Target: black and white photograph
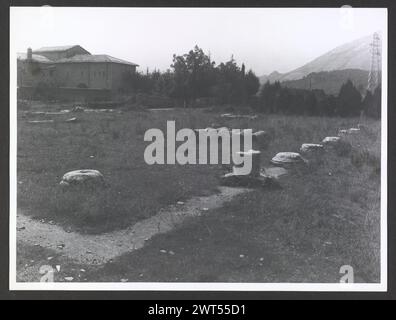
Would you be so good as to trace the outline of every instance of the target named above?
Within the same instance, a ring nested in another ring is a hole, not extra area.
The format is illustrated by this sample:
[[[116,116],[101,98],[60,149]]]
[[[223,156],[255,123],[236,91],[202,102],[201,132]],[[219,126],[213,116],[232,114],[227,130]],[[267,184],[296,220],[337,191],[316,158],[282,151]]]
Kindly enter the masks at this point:
[[[388,13],[386,8],[359,8],[348,5],[331,8],[306,8],[78,7],[10,7],[10,290],[253,291],[328,291],[385,292],[387,288],[387,109]]]

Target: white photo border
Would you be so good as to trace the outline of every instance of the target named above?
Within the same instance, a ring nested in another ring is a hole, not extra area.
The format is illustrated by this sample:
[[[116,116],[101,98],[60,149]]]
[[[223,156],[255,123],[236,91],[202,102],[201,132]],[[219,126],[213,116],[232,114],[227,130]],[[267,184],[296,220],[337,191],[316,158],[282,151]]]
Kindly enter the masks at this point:
[[[39,291],[43,290],[50,291],[269,291],[294,292],[387,292],[388,286],[388,235],[387,210],[388,200],[387,196],[388,190],[388,166],[387,162],[388,156],[388,114],[387,110],[388,86],[388,8],[354,8],[354,10],[384,10],[384,34],[382,34],[382,86],[381,141],[381,274],[379,283],[258,283],[199,283],[145,282],[115,283],[61,283],[57,282],[51,283],[39,283],[17,282],[16,263],[17,259],[16,252],[17,241],[16,237],[17,223],[17,84],[16,45],[15,40],[12,35],[17,23],[13,18],[13,12],[19,8],[28,8],[26,7],[10,7],[10,143],[10,182],[10,199],[9,273],[9,290],[14,291],[24,291],[28,290]],[[314,9],[307,7],[294,10]],[[325,10],[328,8],[314,8],[320,10]],[[250,8],[255,11],[260,8]],[[291,8],[278,8],[282,10]],[[124,9],[134,9],[129,7]],[[226,10],[231,8],[222,8]]]

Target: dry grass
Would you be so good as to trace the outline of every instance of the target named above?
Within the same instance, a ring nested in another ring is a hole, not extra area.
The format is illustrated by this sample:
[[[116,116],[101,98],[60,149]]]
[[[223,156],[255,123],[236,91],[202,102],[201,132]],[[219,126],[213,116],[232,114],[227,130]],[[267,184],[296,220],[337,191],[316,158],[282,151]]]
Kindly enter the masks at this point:
[[[197,219],[168,234],[154,237],[144,249],[121,257],[90,276],[92,281],[119,281],[122,277],[133,281],[226,281],[333,282],[339,280],[339,268],[345,264],[353,265],[359,281],[379,282],[380,174],[380,125],[378,121],[366,120],[367,130],[356,136],[349,136],[342,149],[327,153],[323,159],[311,162],[308,168],[297,170],[282,182],[282,190],[259,190],[239,198],[223,208]],[[176,120],[177,127],[199,128],[215,125],[233,128],[250,128],[267,131],[272,139],[269,147],[263,152],[262,165],[267,166],[274,155],[282,151],[298,151],[302,143],[319,143],[324,137],[336,135],[339,129],[356,127],[359,119],[352,119],[282,116],[261,116],[256,120],[225,119],[220,117],[220,113],[185,110],[150,112],[126,112],[122,114],[81,114],[79,123],[69,125],[64,123],[33,125],[19,119],[18,138],[18,205],[29,209],[32,215],[55,220],[84,232],[101,232],[123,227],[157,212],[159,208],[183,198],[214,191],[222,170],[221,166],[147,166],[143,160],[144,143],[143,136],[146,129],[154,127],[165,129],[166,120]],[[107,178],[110,187],[97,194],[65,193],[57,185],[64,172],[81,168],[99,169]],[[160,249],[176,251],[176,256],[160,255]]]
[[[19,117],[18,134],[18,206],[25,209],[36,217],[49,219],[74,228],[81,232],[97,233],[125,227],[130,224],[157,213],[160,208],[168,204],[196,195],[201,195],[214,192],[217,185],[217,176],[214,172],[220,173],[221,167],[185,166],[174,165],[166,166],[149,166],[143,161],[144,149],[149,144],[143,141],[144,132],[150,128],[160,128],[165,131],[166,117],[186,127],[198,121],[187,113],[173,115],[166,113],[126,112],[121,114],[115,113],[79,113],[72,116],[78,117],[79,123],[66,123],[62,121],[72,115],[55,115],[59,122],[38,124],[28,123],[26,118]],[[83,169],[97,169],[103,173],[107,181],[108,187],[100,190],[66,190],[58,184],[64,174],[70,170]]]

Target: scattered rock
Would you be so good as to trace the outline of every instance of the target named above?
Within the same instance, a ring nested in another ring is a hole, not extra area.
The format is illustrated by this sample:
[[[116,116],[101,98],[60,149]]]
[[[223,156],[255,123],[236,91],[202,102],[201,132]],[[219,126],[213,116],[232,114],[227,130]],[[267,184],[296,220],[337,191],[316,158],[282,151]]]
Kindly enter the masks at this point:
[[[64,121],[69,123],[72,122],[77,122],[77,118],[76,117],[70,118]]]
[[[115,111],[114,109],[110,109],[103,108],[99,109],[84,109],[85,112],[107,112],[111,113]]]
[[[86,110],[82,107],[80,106],[76,106],[70,111],[73,112],[78,113],[83,112]]]
[[[61,266],[60,265],[56,265],[56,268],[59,273],[61,269]]]
[[[160,250],[161,253],[166,254],[168,252],[165,250]]]
[[[171,251],[169,251],[170,256],[171,255],[175,255],[175,252]]]
[[[28,121],[28,123],[52,123],[55,121],[53,120],[32,120]]]
[[[180,205],[184,205],[185,203],[181,201],[178,201],[177,204]]]
[[[232,118],[246,118],[252,120],[258,118],[258,116],[256,115],[241,115],[239,114],[235,115],[230,113],[224,113],[226,114],[222,114],[221,117]]]
[[[289,152],[281,152],[276,155],[276,156],[272,158],[271,162],[278,165],[301,164],[303,164],[308,162],[307,160],[302,157],[299,153]]]
[[[348,128],[348,133],[351,134],[355,134],[360,132],[360,128],[350,128],[349,130]]]
[[[74,280],[74,278],[72,277],[66,277],[64,278],[65,280],[70,282]]]
[[[41,116],[46,114],[46,112],[42,111],[25,111],[24,114],[26,116],[34,116],[39,115]]]
[[[246,256],[242,254],[241,253],[240,258],[244,258]]]
[[[99,171],[90,169],[85,169],[83,170],[77,170],[66,173],[62,178],[60,185],[64,186],[79,185],[94,185],[98,186],[101,185],[103,186],[105,181],[103,176]]]
[[[61,115],[65,113],[62,112],[45,112],[45,115]]]
[[[322,144],[317,144],[305,143],[301,145],[300,151],[304,153],[312,152],[323,151],[324,147]]]
[[[124,283],[128,282],[130,280],[126,279],[121,279],[120,281]]]
[[[26,227],[22,226],[24,227],[19,227],[18,226],[17,231],[21,231],[26,229]]]
[[[322,143],[325,145],[334,145],[340,142],[341,140],[341,138],[339,137],[327,137],[323,139]]]
[[[225,127],[221,127],[216,129],[218,133],[219,132],[228,132],[231,130],[229,128]]]
[[[281,167],[270,167],[268,168],[264,168],[264,172],[266,176],[276,179],[279,179],[280,177],[288,174],[288,172],[285,168]]]

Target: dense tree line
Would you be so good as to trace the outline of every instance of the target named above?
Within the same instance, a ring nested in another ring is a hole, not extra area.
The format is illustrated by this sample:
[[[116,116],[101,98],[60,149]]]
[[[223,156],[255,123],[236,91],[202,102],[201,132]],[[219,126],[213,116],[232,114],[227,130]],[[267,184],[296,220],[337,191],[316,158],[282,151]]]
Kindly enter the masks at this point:
[[[337,116],[346,117],[359,116],[362,112],[369,116],[377,118],[381,117],[381,87],[377,87],[373,94],[368,90],[363,98],[358,90],[349,79],[341,88],[337,96],[328,95],[322,90],[309,90],[289,88],[282,86],[280,82],[270,83],[268,82],[263,85],[258,95],[258,98],[255,104],[255,108],[259,111],[269,113],[274,113],[289,114],[319,116],[323,115],[328,116]]]
[[[126,75],[124,83],[125,90],[169,97],[179,101],[180,105],[191,107],[196,106],[196,101],[205,98],[210,100],[212,104],[225,105],[248,105],[254,108],[259,112],[304,115],[343,116],[341,117],[358,116],[363,112],[370,116],[379,118],[381,114],[381,87],[372,92],[367,91],[363,98],[359,91],[350,80],[343,84],[338,95],[328,95],[322,90],[313,90],[289,88],[278,82],[273,83],[267,82],[260,88],[259,80],[252,70],[246,71],[243,63],[239,66],[232,56],[229,61],[217,64],[199,47],[195,45],[194,49],[183,55],[174,55],[170,69],[164,72],[156,70],[152,72],[130,74]]]
[[[127,74],[125,80],[125,90],[167,96],[182,101],[185,106],[193,106],[195,101],[200,98],[209,98],[219,104],[239,104],[246,103],[250,97],[257,93],[260,85],[259,80],[252,70],[246,71],[243,63],[240,67],[233,58],[226,62],[218,64],[211,60],[210,55],[205,54],[201,48],[196,47],[188,53],[183,55],[174,55],[172,64],[170,69],[165,72],[156,71],[143,73]]]

